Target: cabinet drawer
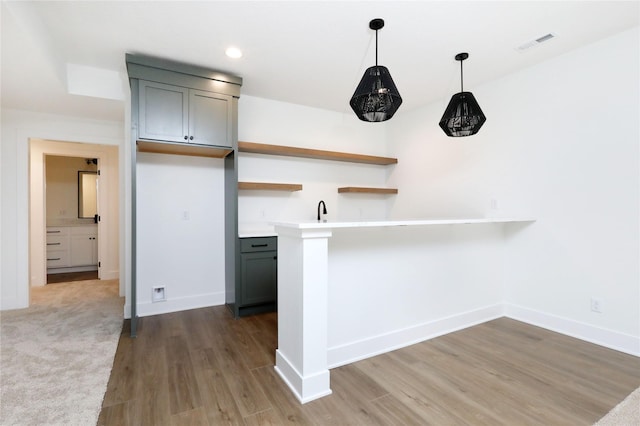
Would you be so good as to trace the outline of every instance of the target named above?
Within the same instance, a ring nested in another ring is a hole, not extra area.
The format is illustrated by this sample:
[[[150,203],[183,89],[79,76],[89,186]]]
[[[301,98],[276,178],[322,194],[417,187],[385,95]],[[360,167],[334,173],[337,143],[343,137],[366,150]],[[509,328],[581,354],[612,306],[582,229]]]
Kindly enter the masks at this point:
[[[240,248],[242,253],[252,252],[269,251],[277,251],[277,237],[259,237],[257,238],[244,238],[240,239],[241,248]]]
[[[65,236],[69,235],[69,228],[67,227],[61,226],[63,227],[48,227],[46,228],[46,232],[47,238],[51,236]]]
[[[68,251],[52,250],[47,252],[47,268],[69,267],[69,255]]]
[[[55,234],[53,235],[47,235],[46,245],[47,251],[54,250],[67,250],[69,243],[69,237]]]

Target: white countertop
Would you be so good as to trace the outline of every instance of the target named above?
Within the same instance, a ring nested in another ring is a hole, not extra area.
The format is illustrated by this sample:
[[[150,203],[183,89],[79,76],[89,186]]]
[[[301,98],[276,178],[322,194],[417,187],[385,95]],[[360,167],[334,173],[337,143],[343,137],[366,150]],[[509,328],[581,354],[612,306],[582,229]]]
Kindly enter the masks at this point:
[[[50,227],[71,227],[90,226],[96,226],[97,228],[97,224],[93,222],[93,219],[90,219],[85,222],[65,222],[53,223],[49,223],[45,226]]]
[[[384,227],[407,226],[447,225],[462,224],[479,224],[502,223],[525,222],[535,222],[534,218],[508,218],[460,218],[438,219],[423,219],[401,220],[367,221],[334,222],[330,221],[326,222],[308,221],[275,222],[271,223],[277,230],[278,227],[294,229],[324,229],[347,228],[363,228]]]
[[[238,234],[239,238],[264,237],[278,236],[273,226],[268,224],[254,223],[248,224],[240,223],[239,228]]]

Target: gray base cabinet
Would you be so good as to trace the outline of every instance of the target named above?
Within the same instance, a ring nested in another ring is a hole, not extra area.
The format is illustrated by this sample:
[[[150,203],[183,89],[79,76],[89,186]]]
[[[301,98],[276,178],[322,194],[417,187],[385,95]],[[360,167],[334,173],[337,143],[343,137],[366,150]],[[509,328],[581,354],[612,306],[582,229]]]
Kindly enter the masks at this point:
[[[235,303],[230,305],[235,317],[266,312],[275,311],[277,306],[277,237],[258,237],[254,238],[240,238],[240,271],[236,286]]]

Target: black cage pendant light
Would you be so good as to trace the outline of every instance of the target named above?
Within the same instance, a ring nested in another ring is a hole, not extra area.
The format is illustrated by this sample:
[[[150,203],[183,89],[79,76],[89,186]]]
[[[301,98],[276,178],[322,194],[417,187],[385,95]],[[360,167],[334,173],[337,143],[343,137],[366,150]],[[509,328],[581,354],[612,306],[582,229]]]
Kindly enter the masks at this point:
[[[368,68],[365,72],[350,101],[350,105],[360,120],[371,122],[380,122],[388,120],[392,117],[402,103],[402,99],[387,68],[383,66],[378,65],[378,32],[384,25],[384,20],[378,18],[370,21],[369,28],[376,31],[376,65]]]
[[[447,135],[453,137],[459,137],[468,136],[476,134],[485,122],[486,118],[475,98],[471,92],[464,92],[463,87],[463,79],[462,62],[469,57],[468,53],[460,53],[455,56],[455,60],[460,61],[461,73],[461,91],[453,95],[439,123],[440,126]]]

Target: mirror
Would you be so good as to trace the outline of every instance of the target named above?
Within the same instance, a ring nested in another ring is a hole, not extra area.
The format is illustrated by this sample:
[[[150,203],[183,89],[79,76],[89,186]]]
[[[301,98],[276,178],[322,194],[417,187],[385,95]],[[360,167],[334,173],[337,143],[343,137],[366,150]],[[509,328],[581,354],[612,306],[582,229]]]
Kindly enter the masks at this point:
[[[78,218],[93,218],[97,213],[97,172],[89,171],[78,171]]]

